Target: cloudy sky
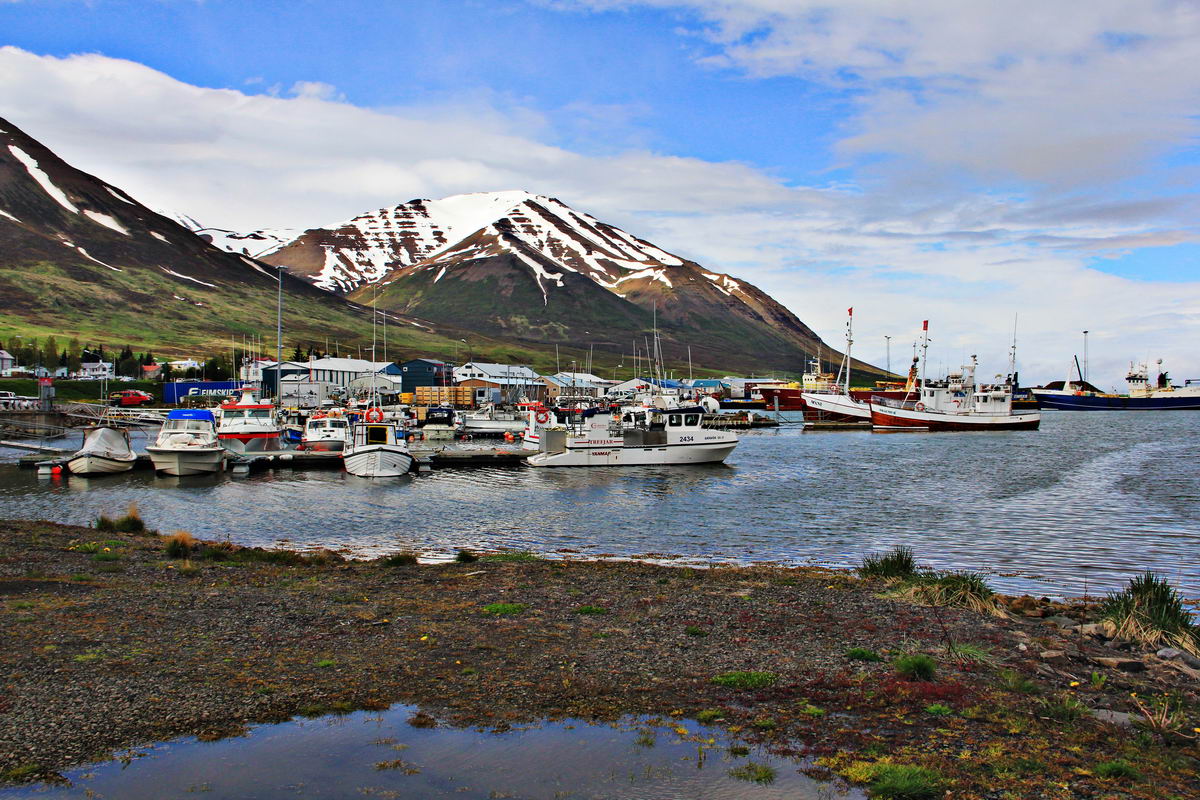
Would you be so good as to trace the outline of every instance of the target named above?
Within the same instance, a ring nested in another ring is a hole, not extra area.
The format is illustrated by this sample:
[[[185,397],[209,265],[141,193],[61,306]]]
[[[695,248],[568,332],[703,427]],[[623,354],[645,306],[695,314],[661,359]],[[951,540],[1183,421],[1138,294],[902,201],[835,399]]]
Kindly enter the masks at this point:
[[[1200,147],[1200,2],[1187,1],[927,0],[459,0],[375,2],[176,0],[0,0],[0,114],[84,169],[126,189],[149,205],[189,214],[207,225],[235,229],[317,226],[418,197],[518,188],[552,196],[682,255],[761,285],[834,343],[839,340],[846,307],[856,307],[856,353],[883,365],[890,335],[893,367],[903,362],[923,318],[931,319],[931,372],[978,352],[986,373],[1004,371],[1015,316],[1024,381],[1061,379],[1089,329],[1091,378],[1104,387],[1120,385],[1129,360],[1160,359],[1176,379],[1200,378]]]

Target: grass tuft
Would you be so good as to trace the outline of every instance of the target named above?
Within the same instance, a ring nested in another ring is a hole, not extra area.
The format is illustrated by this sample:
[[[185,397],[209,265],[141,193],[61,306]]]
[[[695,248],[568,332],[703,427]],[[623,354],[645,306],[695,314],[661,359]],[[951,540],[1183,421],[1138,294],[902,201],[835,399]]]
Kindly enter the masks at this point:
[[[382,558],[383,565],[391,567],[410,566],[414,566],[418,564],[418,560],[416,555],[410,552],[403,552]]]
[[[999,680],[1002,687],[1011,691],[1027,694],[1039,694],[1041,690],[1039,686],[1031,679],[1014,670],[1008,669],[1002,669],[998,674]]]
[[[936,671],[936,661],[931,657],[925,654],[910,654],[897,657],[893,663],[896,672],[903,677],[912,681],[933,681]]]
[[[97,531],[116,531],[115,521],[110,517],[102,513],[97,519],[94,526]]]
[[[702,724],[708,724],[724,718],[723,712],[715,709],[705,709],[696,714],[695,719]]]
[[[878,662],[884,659],[872,650],[860,647],[854,647],[845,652],[845,657],[853,660],[857,660],[873,662]]]
[[[960,572],[930,573],[913,578],[901,591],[902,595],[936,606],[947,606],[964,607],[976,612],[1003,618],[1007,616],[997,597],[982,576],[976,573],[962,571]]]
[[[939,773],[924,767],[894,764],[880,764],[874,770],[869,785],[871,797],[889,800],[930,800],[941,795],[942,778]]]
[[[865,577],[888,579],[909,579],[918,576],[918,568],[913,550],[906,546],[898,546],[885,553],[879,554],[870,554],[864,557],[858,570],[859,575]]]
[[[730,671],[713,676],[710,682],[725,687],[739,689],[755,689],[762,688],[772,685],[777,681],[778,677],[775,673],[763,671]]]
[[[1117,637],[1157,647],[1170,645],[1200,656],[1200,628],[1193,624],[1189,613],[1185,608],[1178,593],[1167,580],[1148,571],[1131,579],[1125,589],[1108,595],[1101,605],[1101,618],[1115,623]]]
[[[190,557],[197,544],[191,534],[186,531],[178,530],[167,538],[164,549],[168,558],[175,559],[186,559]]]
[[[455,561],[459,563],[473,563],[479,560],[478,556],[466,549],[459,549],[455,557]]]

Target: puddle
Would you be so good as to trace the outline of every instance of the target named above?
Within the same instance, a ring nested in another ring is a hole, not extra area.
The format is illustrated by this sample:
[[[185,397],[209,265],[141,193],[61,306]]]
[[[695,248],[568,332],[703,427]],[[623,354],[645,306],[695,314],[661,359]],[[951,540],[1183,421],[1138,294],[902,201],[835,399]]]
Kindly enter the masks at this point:
[[[386,712],[367,712],[253,727],[246,736],[209,743],[184,738],[136,750],[130,758],[71,770],[65,784],[41,784],[0,791],[0,798],[120,798],[124,800],[175,798],[421,798],[589,800],[750,799],[824,800],[864,795],[842,792],[799,773],[799,764],[757,748],[736,756],[718,730],[693,722],[631,719],[612,725],[569,720],[512,729],[502,733],[447,727],[420,728],[408,723],[416,708],[397,705]]]

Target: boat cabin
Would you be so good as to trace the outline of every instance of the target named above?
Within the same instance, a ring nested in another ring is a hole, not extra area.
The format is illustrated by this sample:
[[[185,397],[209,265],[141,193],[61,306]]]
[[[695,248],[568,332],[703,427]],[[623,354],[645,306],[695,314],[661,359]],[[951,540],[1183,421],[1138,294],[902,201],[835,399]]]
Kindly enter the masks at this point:
[[[396,426],[392,423],[359,423],[354,426],[353,433],[353,447],[359,448],[371,445],[394,445],[398,443]]]

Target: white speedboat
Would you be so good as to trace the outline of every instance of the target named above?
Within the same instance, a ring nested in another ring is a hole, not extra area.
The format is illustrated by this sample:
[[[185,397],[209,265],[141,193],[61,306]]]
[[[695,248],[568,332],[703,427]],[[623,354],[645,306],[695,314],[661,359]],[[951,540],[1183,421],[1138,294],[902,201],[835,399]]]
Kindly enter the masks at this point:
[[[346,471],[359,477],[394,477],[404,475],[411,471],[414,461],[409,451],[401,430],[395,422],[383,421],[380,409],[369,409],[363,421],[354,423],[351,430],[351,438],[343,450],[342,457]]]
[[[603,466],[695,464],[721,462],[733,451],[739,441],[737,436],[726,431],[710,430],[702,428],[703,408],[660,408],[623,409],[610,407],[585,410],[565,423],[544,426],[540,429],[539,452],[526,460],[532,466]]]
[[[303,432],[301,442],[298,449],[315,452],[342,452],[345,448],[350,430],[349,422],[339,414],[330,414],[326,412],[317,412],[310,417],[306,423]]]
[[[70,472],[77,475],[91,475],[119,473],[131,470],[136,462],[136,456],[131,447],[127,429],[104,426],[97,426],[88,429],[81,449],[72,456],[67,465]]]
[[[223,468],[226,452],[219,442],[214,417],[211,411],[204,409],[176,409],[170,411],[154,445],[148,446],[147,450],[157,471],[170,475],[192,475],[218,472]]]
[[[253,387],[244,386],[238,399],[231,399],[221,404],[218,409],[217,428],[220,443],[231,451],[237,453],[275,451],[283,449],[281,427],[276,423],[273,404],[258,398]]]

